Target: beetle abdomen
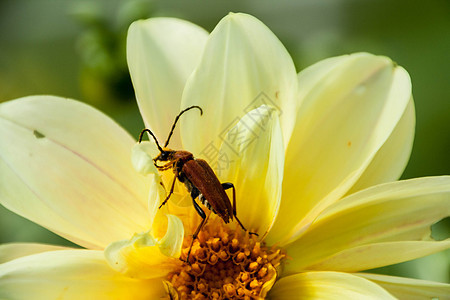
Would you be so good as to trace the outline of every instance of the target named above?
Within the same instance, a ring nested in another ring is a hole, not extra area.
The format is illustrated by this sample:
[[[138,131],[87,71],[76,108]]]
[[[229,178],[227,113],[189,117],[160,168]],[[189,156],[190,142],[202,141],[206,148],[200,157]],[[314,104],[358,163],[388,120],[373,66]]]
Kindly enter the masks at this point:
[[[210,210],[214,213],[217,214],[217,213],[211,205],[203,195],[204,194],[200,194],[199,197],[198,197],[202,204],[204,205]]]

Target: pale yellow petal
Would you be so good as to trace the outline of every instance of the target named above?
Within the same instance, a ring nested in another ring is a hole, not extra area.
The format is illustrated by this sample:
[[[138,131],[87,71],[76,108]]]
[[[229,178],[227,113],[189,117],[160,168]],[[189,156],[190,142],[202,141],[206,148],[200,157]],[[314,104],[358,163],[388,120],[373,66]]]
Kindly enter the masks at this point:
[[[71,248],[60,246],[43,244],[33,243],[9,243],[0,245],[0,264],[7,262],[14,259],[22,257],[43,252],[59,250],[66,250]]]
[[[307,84],[301,84],[304,77],[300,72],[299,81],[301,96],[301,106],[298,112],[296,125],[287,148],[283,186],[283,196],[278,217],[268,237],[269,242],[284,244],[294,240],[303,232],[321,211],[347,193],[364,172],[393,131],[404,113],[411,96],[411,84],[409,76],[405,70],[397,66],[389,58],[360,53],[330,60],[308,72]]]
[[[148,203],[148,208],[150,224],[154,227],[153,221],[155,218],[160,204],[165,198],[166,193],[163,186],[161,177],[153,161],[153,157],[157,157],[158,150],[154,143],[152,142],[143,141],[143,142],[135,144],[131,153],[131,161],[134,168],[137,172],[146,177],[146,180],[149,188]]]
[[[148,229],[150,224],[147,212],[147,204],[148,188],[143,177],[134,170],[130,162],[130,152],[135,142],[129,134],[108,117],[90,106],[72,100],[48,96],[32,96],[0,104],[0,167],[0,201],[7,208],[85,247],[102,248],[114,241]]]
[[[203,117],[193,116],[186,116],[181,121],[181,127],[183,146],[197,156],[209,159],[207,150],[211,147],[218,149],[228,129],[235,125],[246,113],[264,104],[275,106],[281,113],[280,119],[284,140],[289,137],[295,121],[297,83],[295,67],[289,54],[275,35],[261,22],[252,16],[240,13],[236,14],[231,13],[220,21],[209,37],[199,65],[187,82],[182,99],[182,107],[187,107],[191,105],[199,105],[204,109]]]
[[[409,159],[414,138],[415,126],[415,113],[413,100],[411,99],[402,117],[390,136],[376,154],[370,164],[358,180],[347,194],[350,194],[368,187],[382,183],[398,180],[405,168]]]
[[[154,174],[158,174],[158,171],[155,166],[153,160],[158,154],[158,150],[156,146],[153,142],[143,141],[145,142],[138,143],[133,146],[131,154],[131,158],[132,164],[135,170],[139,173],[143,175]]]
[[[161,184],[161,178],[156,174],[151,174],[148,179],[149,183],[149,187],[148,204],[149,217],[152,223],[153,230],[159,226],[157,219],[157,215],[160,211],[159,207],[162,202],[166,196],[166,192],[164,188]],[[166,219],[165,214],[164,215],[164,219]]]
[[[422,178],[383,184],[357,193],[343,199],[323,212],[301,237],[286,248],[290,257],[294,258],[286,265],[288,272],[297,272],[319,263],[343,251],[360,246],[386,242],[430,240],[430,226],[441,219],[450,215],[450,176]],[[397,247],[393,247],[390,256],[397,261],[426,255],[439,250],[439,244],[417,244],[417,249],[412,249],[408,253],[401,244]],[[448,242],[442,242],[441,246],[448,247]],[[368,255],[366,260],[373,260],[372,256]],[[385,262],[389,263],[389,258],[383,258]],[[341,270],[347,267],[341,264]],[[357,260],[363,260],[364,256],[363,255]],[[401,251],[396,254],[395,250]],[[355,266],[351,265],[350,270]]]
[[[354,272],[371,269],[403,262],[411,260],[445,250],[450,248],[450,239],[448,240],[439,242],[427,241],[406,241],[394,242],[372,243],[365,245],[350,248],[346,249],[326,258],[316,264],[306,267],[310,270],[330,270],[346,272]]]
[[[404,180],[382,184],[357,192],[342,199],[322,212],[318,217],[317,221],[330,217],[333,215],[338,215],[347,210],[367,208],[373,205],[391,205],[405,201],[412,205],[399,206],[399,211],[384,211],[385,214],[406,214],[410,211],[414,212],[419,211],[422,207],[428,209],[424,213],[421,221],[427,226],[436,222],[436,221],[445,217],[450,213],[450,207],[446,204],[449,204],[450,200],[448,196],[450,192],[450,176],[424,177]],[[420,234],[410,238],[423,238],[423,235]],[[406,228],[400,228],[399,232]],[[436,205],[433,210],[433,203]],[[418,228],[413,229],[418,231]]]
[[[154,278],[163,277],[174,270],[180,263],[179,257],[181,252],[181,248],[184,235],[183,225],[180,219],[172,215],[168,215],[168,225],[166,235],[159,241],[154,238],[150,232],[145,232],[134,235],[131,239],[114,242],[107,247],[105,251],[105,257],[109,264],[113,269],[130,277],[147,279]]]
[[[102,251],[82,250],[62,250],[37,254],[23,257],[0,265],[0,298],[12,300],[34,299],[38,300],[57,299],[87,299],[91,300],[114,299],[158,299],[164,296],[165,292],[161,279],[151,280],[139,280],[126,277],[110,268],[104,259]]]
[[[446,283],[442,283],[408,278],[364,273],[358,273],[353,275],[355,275],[369,280],[381,286],[400,300],[412,300],[439,299],[441,300],[450,298],[450,285]]]
[[[183,20],[172,18],[154,18],[134,22],[129,29],[127,43],[127,60],[139,107],[145,123],[162,142],[167,137],[174,118],[179,113],[182,94],[187,79],[197,65],[209,34],[200,27],[192,23]],[[170,144],[175,148],[180,147],[179,129],[177,128]]]
[[[333,272],[306,272],[284,277],[277,281],[272,289],[269,293],[269,299],[277,300],[318,299],[370,299],[378,300],[383,299],[396,299],[380,286],[370,281],[357,276],[345,273]]]
[[[184,229],[182,221],[177,217],[173,215],[167,215],[168,221],[168,225],[166,235],[158,242],[158,246],[162,254],[172,257],[176,258],[180,256],[184,235]]]
[[[197,212],[192,206],[192,199],[189,194],[186,193],[186,197],[189,202],[189,206],[181,206],[173,202],[171,197],[167,204],[162,207],[159,211],[157,215],[157,220],[159,215],[159,221],[164,221],[168,219],[162,216],[166,214],[174,214],[182,220],[184,227],[185,235],[192,235],[195,231],[200,223],[202,219]],[[162,227],[165,231],[165,224],[162,224]],[[181,188],[186,189],[186,187],[184,186]],[[160,234],[161,237],[164,234]],[[155,226],[154,229],[155,232]]]
[[[181,214],[182,219],[184,224],[187,225],[188,218],[184,218],[184,213],[178,210],[180,202],[182,204],[188,203],[183,207],[191,206],[192,200],[188,193],[185,185],[177,180],[174,189],[169,201],[162,209],[158,209],[170,191],[165,188],[167,186],[169,190],[175,175],[171,169],[160,174],[154,164],[153,158],[157,156],[159,152],[155,144],[151,142],[144,141],[135,145],[132,150],[132,163],[136,171],[143,175],[146,175],[149,185],[148,207],[151,220],[157,220],[152,224],[153,230],[152,234],[156,234],[156,236],[161,237],[165,235],[167,226],[167,220],[166,215],[171,213],[174,214]],[[174,210],[176,213],[171,212]]]
[[[236,189],[236,205],[237,215],[247,229],[258,232],[261,238],[267,233],[272,225],[277,214],[281,196],[281,185],[283,177],[284,151],[281,128],[279,122],[278,111],[271,107],[263,105],[247,114],[232,128],[226,134],[215,168],[219,177],[224,181],[233,183]]]

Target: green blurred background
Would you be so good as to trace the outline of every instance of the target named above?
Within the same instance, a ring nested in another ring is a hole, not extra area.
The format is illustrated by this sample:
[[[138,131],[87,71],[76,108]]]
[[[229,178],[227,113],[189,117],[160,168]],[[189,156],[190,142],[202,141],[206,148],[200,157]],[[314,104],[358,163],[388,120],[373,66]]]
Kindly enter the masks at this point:
[[[98,108],[114,118],[136,137],[143,127],[135,101],[125,59],[125,42],[127,28],[133,20],[155,16],[169,16],[187,19],[211,31],[220,19],[229,12],[247,12],[259,18],[279,37],[294,59],[298,71],[326,57],[361,51],[388,56],[406,69],[412,77],[417,119],[416,136],[410,162],[402,178],[450,174],[450,0],[415,1],[358,0],[249,1],[188,1],[182,0],[160,1],[138,0],[129,1],[107,0],[100,1],[0,0],[0,102],[35,94],[50,94],[82,100]],[[71,245],[68,241],[0,207],[0,242],[43,242],[56,244]],[[450,282],[450,250],[410,262],[375,270],[384,273]],[[449,236],[450,222],[448,218],[433,227],[433,235],[440,240]]]

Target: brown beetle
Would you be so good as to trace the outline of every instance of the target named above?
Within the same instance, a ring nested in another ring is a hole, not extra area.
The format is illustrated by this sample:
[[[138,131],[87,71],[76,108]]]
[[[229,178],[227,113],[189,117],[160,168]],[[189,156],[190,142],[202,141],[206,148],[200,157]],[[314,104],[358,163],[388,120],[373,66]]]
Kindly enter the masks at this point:
[[[181,111],[175,119],[168,137],[163,148],[161,148],[155,135],[148,129],[144,129],[139,136],[139,143],[141,142],[145,132],[148,132],[153,138],[160,152],[158,156],[153,159],[154,164],[159,171],[163,171],[172,169],[175,175],[168,195],[159,207],[160,208],[167,202],[173,193],[176,180],[177,179],[185,185],[191,196],[195,209],[202,219],[194,234],[186,260],[188,262],[193,242],[197,237],[199,232],[207,221],[206,214],[199,204],[195,200],[197,197],[208,209],[222,218],[225,223],[228,223],[235,218],[242,229],[247,231],[236,215],[236,205],[235,188],[233,184],[228,182],[224,183],[220,183],[215,173],[206,161],[202,159],[195,159],[192,153],[182,150],[174,150],[166,148],[174,131],[176,125],[181,115],[190,110],[196,108],[200,110],[201,116],[203,112],[199,106],[192,106]],[[225,190],[232,188],[233,200],[233,206],[225,191]],[[157,165],[159,161],[168,163],[161,165]],[[257,233],[250,232],[248,233],[258,235]]]

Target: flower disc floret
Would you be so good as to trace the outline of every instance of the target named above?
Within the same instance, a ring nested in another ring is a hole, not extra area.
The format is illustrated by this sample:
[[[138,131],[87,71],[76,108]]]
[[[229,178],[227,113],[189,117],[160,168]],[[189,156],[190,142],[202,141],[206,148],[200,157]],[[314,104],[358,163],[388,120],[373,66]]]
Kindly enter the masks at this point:
[[[267,247],[254,236],[240,230],[232,230],[224,225],[220,219],[209,221],[192,245],[189,261],[184,263],[180,268],[168,276],[169,283],[177,292],[181,299],[256,299],[263,298],[275,281],[277,274],[277,269],[286,256],[284,251],[275,247]],[[181,260],[186,260],[193,237],[185,237]]]

